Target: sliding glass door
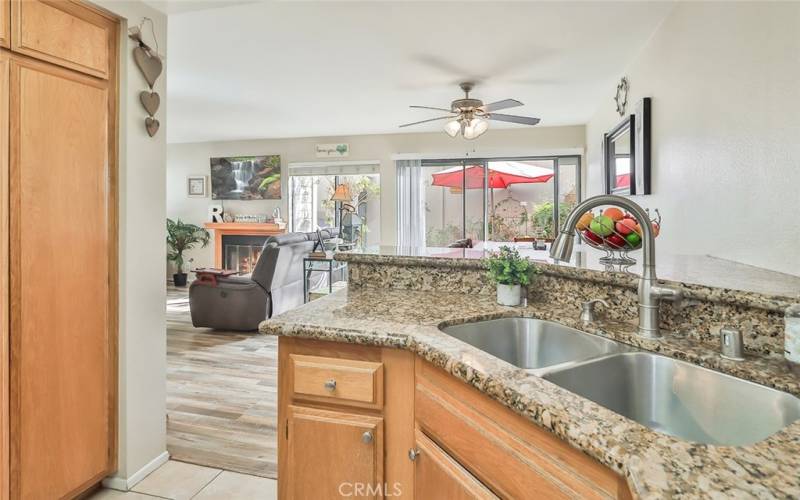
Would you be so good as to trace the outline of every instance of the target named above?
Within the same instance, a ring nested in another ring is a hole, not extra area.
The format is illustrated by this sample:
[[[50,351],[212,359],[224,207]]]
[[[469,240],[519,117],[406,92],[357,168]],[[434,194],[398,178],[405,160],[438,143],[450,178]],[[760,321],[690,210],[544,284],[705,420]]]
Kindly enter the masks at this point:
[[[425,212],[425,238],[426,246],[433,247],[447,246],[465,238],[479,241],[484,239],[484,167],[482,163],[475,164],[458,161],[429,161],[422,164],[423,193]]]
[[[402,182],[397,184],[405,187],[397,193],[400,199],[399,210],[404,210],[403,199],[407,198],[421,201],[424,207],[424,216],[415,218],[424,225],[425,245],[431,247],[448,246],[468,237],[476,247],[483,241],[500,242],[528,241],[535,239],[553,240],[558,230],[559,224],[580,199],[580,156],[563,157],[492,158],[471,160],[424,160],[419,163],[419,183]],[[408,241],[401,226],[399,241]],[[399,214],[400,219],[408,219],[409,214]],[[404,192],[417,189],[421,192]]]

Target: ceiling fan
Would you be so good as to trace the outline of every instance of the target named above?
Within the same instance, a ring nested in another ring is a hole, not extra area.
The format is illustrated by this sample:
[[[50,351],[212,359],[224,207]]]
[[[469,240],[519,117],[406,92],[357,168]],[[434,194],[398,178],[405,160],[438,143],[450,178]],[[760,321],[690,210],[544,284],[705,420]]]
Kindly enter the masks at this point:
[[[436,110],[450,113],[450,115],[400,125],[400,128],[440,120],[449,120],[444,127],[445,132],[452,137],[456,137],[460,133],[464,138],[469,140],[477,138],[489,128],[489,120],[501,121],[529,125],[535,125],[541,122],[539,118],[495,113],[495,111],[521,106],[522,102],[512,99],[507,99],[487,104],[478,99],[470,98],[469,94],[474,87],[474,83],[468,82],[460,83],[460,87],[465,93],[465,98],[452,101],[450,109],[425,106],[410,106],[411,108]]]

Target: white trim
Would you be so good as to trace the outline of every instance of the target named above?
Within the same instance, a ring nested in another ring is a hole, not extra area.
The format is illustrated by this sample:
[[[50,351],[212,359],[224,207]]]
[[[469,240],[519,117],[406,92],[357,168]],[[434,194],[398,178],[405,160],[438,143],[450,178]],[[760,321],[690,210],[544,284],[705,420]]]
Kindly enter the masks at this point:
[[[103,487],[121,491],[128,491],[141,481],[147,476],[169,460],[170,456],[168,452],[165,451],[129,477],[125,478],[117,476],[110,476],[102,481]]]
[[[492,150],[452,153],[397,153],[391,156],[392,161],[403,160],[427,160],[450,159],[489,158],[537,157],[562,156],[583,156],[585,151],[584,148],[560,148],[558,149],[536,150],[519,150],[515,151],[501,150]]]
[[[308,175],[363,175],[378,174],[380,170],[380,161],[374,160],[345,160],[341,161],[300,162],[295,162],[289,163],[289,176]]]

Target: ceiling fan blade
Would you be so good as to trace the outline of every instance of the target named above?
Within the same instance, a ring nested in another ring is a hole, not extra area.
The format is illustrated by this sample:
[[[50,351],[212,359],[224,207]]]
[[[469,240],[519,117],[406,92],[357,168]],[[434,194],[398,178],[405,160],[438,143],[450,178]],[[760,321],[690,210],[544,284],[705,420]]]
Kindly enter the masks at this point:
[[[495,102],[487,104],[481,107],[485,112],[489,112],[521,106],[524,104],[514,99],[506,99],[504,100]]]
[[[488,115],[488,118],[492,120],[508,122],[529,125],[535,125],[541,122],[539,118],[528,117],[513,115],[492,113]]]
[[[435,121],[454,118],[454,116],[450,115],[452,116],[446,116],[435,118],[419,121],[400,125],[401,128],[419,124]]]
[[[440,108],[436,107],[422,106],[420,106],[413,105],[408,107],[411,107],[409,108],[434,110],[448,112],[454,112],[450,109]]]

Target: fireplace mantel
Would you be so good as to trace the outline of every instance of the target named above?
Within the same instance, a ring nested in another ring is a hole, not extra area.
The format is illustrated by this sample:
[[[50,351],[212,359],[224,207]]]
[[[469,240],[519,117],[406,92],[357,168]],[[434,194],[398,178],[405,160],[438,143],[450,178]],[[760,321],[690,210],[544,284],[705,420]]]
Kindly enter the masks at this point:
[[[286,233],[285,224],[265,223],[209,223],[204,223],[204,228],[214,231],[215,253],[215,268],[223,268],[223,253],[222,242],[223,236],[229,235],[252,236],[268,236]]]

